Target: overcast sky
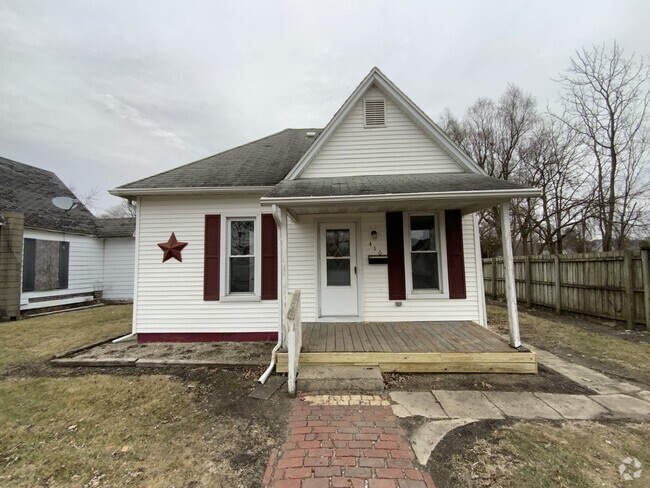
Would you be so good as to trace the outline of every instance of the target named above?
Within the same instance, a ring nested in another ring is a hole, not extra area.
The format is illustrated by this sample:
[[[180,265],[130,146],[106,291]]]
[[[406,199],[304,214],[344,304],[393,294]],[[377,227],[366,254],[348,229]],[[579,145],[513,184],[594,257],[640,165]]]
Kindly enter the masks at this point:
[[[575,48],[617,40],[626,51],[650,55],[650,1],[478,1],[472,2],[396,1],[314,2],[304,1],[125,1],[0,0],[0,155],[54,171],[79,194],[95,186],[101,190],[98,205],[103,210],[121,201],[107,193],[107,189],[204,157],[289,127],[323,127],[369,70],[376,65],[436,122],[446,107],[459,115],[479,96],[498,97],[510,81],[534,95],[541,106],[554,102],[557,85],[551,80],[567,67]]]

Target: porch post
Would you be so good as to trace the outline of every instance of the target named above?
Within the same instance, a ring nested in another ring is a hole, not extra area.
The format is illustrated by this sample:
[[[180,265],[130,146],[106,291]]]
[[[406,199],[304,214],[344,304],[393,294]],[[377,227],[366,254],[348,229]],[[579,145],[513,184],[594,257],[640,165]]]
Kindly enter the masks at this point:
[[[288,241],[287,218],[287,212],[286,208],[281,208],[276,205],[272,205],[272,213],[278,228],[278,245],[280,252],[280,272],[278,277],[279,283],[279,296],[280,308],[279,313],[280,335],[282,342],[281,346],[286,349],[287,341],[287,325],[286,320],[287,314],[288,272]]]
[[[283,207],[280,211],[280,215],[281,225],[280,229],[281,241],[281,296],[281,312],[282,314],[281,323],[283,330],[283,343],[282,347],[286,349],[287,343],[287,312],[289,304],[288,303],[288,232],[287,209]]]
[[[519,327],[515,282],[512,243],[510,221],[510,202],[501,203],[501,214],[502,242],[504,265],[505,293],[507,304],[510,335],[510,345],[516,348],[521,346]]]

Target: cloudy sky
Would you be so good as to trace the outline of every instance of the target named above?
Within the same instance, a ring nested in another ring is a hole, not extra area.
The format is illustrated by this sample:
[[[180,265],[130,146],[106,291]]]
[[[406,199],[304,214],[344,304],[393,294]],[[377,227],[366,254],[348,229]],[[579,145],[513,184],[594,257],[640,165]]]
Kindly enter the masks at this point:
[[[101,190],[96,213],[120,202],[105,191],[111,188],[209,155],[289,127],[322,127],[371,68],[376,65],[436,121],[446,107],[459,115],[479,96],[497,97],[511,81],[534,95],[542,106],[553,102],[558,87],[552,79],[566,67],[575,48],[616,40],[629,52],[650,55],[649,1],[449,1],[265,1],[219,1],[109,0],[101,1],[1,0],[0,5],[0,156],[52,170],[79,194],[97,186]]]

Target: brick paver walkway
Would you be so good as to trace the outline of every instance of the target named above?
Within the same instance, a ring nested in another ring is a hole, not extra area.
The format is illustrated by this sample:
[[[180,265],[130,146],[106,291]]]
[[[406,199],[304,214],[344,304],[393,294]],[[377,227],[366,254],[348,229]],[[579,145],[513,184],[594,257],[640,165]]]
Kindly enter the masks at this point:
[[[367,395],[322,395],[301,397],[295,400],[290,419],[290,430],[287,441],[280,449],[272,452],[264,478],[264,486],[276,488],[435,488],[430,475],[416,464],[414,455],[402,429],[398,424],[386,398]]]

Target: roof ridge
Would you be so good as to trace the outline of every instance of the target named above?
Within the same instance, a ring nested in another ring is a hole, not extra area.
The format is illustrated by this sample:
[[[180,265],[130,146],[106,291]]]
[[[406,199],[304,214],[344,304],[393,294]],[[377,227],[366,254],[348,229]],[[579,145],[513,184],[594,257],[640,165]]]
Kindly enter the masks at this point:
[[[260,142],[288,131],[299,130],[311,130],[309,129],[302,129],[286,128],[277,132],[231,148],[225,150],[182,165],[171,168],[165,171],[130,182],[124,184],[117,187],[118,188],[128,187],[128,186],[148,179],[166,174],[206,160],[218,156],[223,155],[246,146]],[[319,130],[318,128],[313,130]]]

